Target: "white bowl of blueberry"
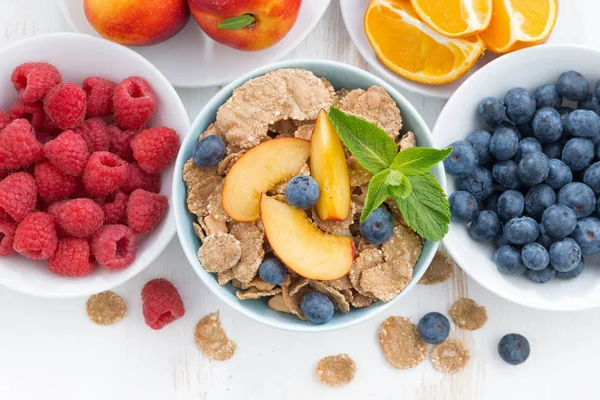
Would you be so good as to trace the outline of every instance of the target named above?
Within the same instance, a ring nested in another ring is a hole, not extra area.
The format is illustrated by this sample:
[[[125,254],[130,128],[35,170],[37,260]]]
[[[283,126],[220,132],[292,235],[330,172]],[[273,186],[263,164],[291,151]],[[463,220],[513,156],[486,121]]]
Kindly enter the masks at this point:
[[[442,112],[434,130],[434,138],[438,149],[453,145],[453,151],[445,161],[452,222],[444,243],[458,264],[474,279],[492,292],[511,301],[534,308],[559,311],[579,310],[600,306],[600,192],[600,51],[573,45],[543,45],[510,54],[496,60],[474,74],[454,94]]]

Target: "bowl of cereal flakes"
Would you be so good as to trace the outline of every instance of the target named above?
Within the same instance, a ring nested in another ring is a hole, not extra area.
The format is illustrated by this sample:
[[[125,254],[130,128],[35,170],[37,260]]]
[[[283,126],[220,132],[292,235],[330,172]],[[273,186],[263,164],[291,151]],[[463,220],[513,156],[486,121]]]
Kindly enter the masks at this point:
[[[229,305],[252,319],[274,327],[296,331],[325,331],[343,328],[360,322],[385,310],[409,291],[424,274],[438,247],[438,241],[424,239],[409,227],[413,216],[405,219],[396,203],[385,195],[374,205],[367,197],[367,186],[382,174],[371,174],[368,155],[360,151],[361,143],[374,146],[374,154],[384,148],[394,156],[409,148],[432,147],[431,133],[420,115],[402,95],[379,78],[352,66],[328,60],[289,60],[266,66],[241,77],[224,88],[207,104],[194,121],[190,134],[183,142],[176,163],[173,182],[174,207],[178,236],[189,262],[207,287]],[[428,174],[442,195],[445,184],[443,165],[435,163]],[[350,136],[360,131],[369,135]],[[369,216],[361,222],[361,213]],[[376,156],[370,162],[379,162]]]

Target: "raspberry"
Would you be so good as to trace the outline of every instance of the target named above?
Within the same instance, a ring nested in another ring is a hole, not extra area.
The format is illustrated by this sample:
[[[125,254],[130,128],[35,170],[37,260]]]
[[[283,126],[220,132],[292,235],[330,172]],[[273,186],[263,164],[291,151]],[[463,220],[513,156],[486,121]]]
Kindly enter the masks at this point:
[[[107,202],[103,205],[103,209],[105,217],[105,224],[126,224],[126,211],[128,199],[128,195],[124,193],[119,191],[109,198]]]
[[[112,124],[108,126],[108,134],[110,141],[109,151],[116,154],[124,160],[130,162],[134,161],[133,152],[130,146],[131,141],[139,132],[136,130],[127,130],[123,131],[116,126]]]
[[[54,255],[48,261],[48,265],[51,272],[57,274],[71,276],[81,276],[92,272],[94,267],[94,263],[90,255],[90,247],[86,239],[71,237],[67,237],[59,241]]]
[[[113,113],[113,96],[116,85],[114,82],[98,77],[88,77],[83,82],[82,87],[87,96],[87,106],[86,111],[88,116],[93,117],[107,116]]]
[[[104,214],[102,208],[91,199],[80,198],[67,201],[51,212],[58,214],[58,223],[69,235],[77,237],[85,238],[89,237],[102,227],[104,220]]]
[[[143,288],[141,294],[143,303],[142,308],[145,321],[148,326],[155,330],[161,329],[168,324],[184,316],[185,310],[183,302],[177,290],[173,284],[165,279],[155,279],[146,283]]]
[[[89,156],[87,144],[83,137],[70,130],[66,130],[53,140],[47,143],[44,147],[45,154],[48,160],[56,167],[66,174],[74,176],[78,176],[82,174],[88,161]]]
[[[44,155],[43,147],[37,140],[31,126],[27,120],[23,119],[17,119],[12,122],[3,129],[0,133],[0,168],[9,170],[21,168],[43,159]]]
[[[121,187],[127,176],[128,164],[116,155],[105,151],[91,153],[83,174],[83,182],[87,190],[94,196],[105,196],[114,192]]]
[[[54,254],[57,246],[57,237],[54,220],[51,216],[43,212],[35,212],[26,216],[19,224],[15,233],[13,247],[17,252],[26,257],[33,259],[48,259]]]
[[[59,214],[60,208],[70,200],[63,200],[61,201],[53,202],[47,207],[46,212],[48,214],[54,219],[57,236],[59,238],[63,238],[69,236],[65,230],[60,226],[59,222]]]
[[[15,69],[11,76],[11,80],[21,99],[25,102],[32,103],[43,99],[51,89],[62,82],[62,78],[60,73],[53,65],[42,62],[28,63],[22,64]]]
[[[137,163],[130,163],[128,166],[128,172],[126,180],[123,184],[122,189],[125,193],[129,194],[137,189],[143,189],[150,192],[156,193],[160,192],[160,176],[157,174],[149,174],[140,168]]]
[[[43,200],[50,203],[60,199],[68,197],[75,191],[77,184],[75,177],[63,173],[48,161],[42,161],[35,166],[34,173],[34,177],[36,184],[38,196]]]
[[[44,101],[44,109],[46,116],[52,119],[56,126],[64,130],[73,129],[80,125],[83,121],[85,117],[86,101],[86,94],[79,86],[73,83],[62,83],[54,87],[47,95]]]
[[[14,253],[13,245],[15,233],[18,224],[8,221],[4,220],[0,220],[0,256],[4,256],[9,255]]]
[[[97,262],[103,267],[112,270],[121,270],[129,266],[135,259],[137,251],[138,245],[137,239],[133,231],[125,225],[105,225],[95,234],[91,240],[90,245],[92,252]]]
[[[0,131],[6,127],[11,121],[11,119],[7,113],[2,110],[0,110]]]
[[[168,198],[162,195],[149,192],[142,189],[136,189],[129,197],[127,205],[127,219],[129,227],[135,232],[139,234],[148,233],[152,231],[162,218],[168,206]]]
[[[164,169],[176,157],[179,146],[179,137],[175,131],[166,127],[161,127],[157,128],[150,128],[145,130],[140,133],[132,140],[130,145],[134,153],[134,157],[142,169],[147,172],[153,174],[157,173]]]
[[[121,129],[141,129],[149,119],[155,109],[156,103],[156,99],[151,87],[145,80],[139,77],[129,77],[122,81],[116,86],[113,99],[114,111],[116,123]]]
[[[82,136],[85,140],[88,146],[89,153],[92,153],[96,151],[108,151],[109,149],[110,139],[108,133],[108,128],[105,122],[99,118],[92,118],[85,121],[76,129],[74,131]]]
[[[0,215],[4,210],[15,222],[20,222],[29,214],[34,210],[36,204],[37,194],[36,184],[34,179],[29,173],[23,172],[18,172],[8,176],[0,182]]]
[[[11,121],[22,118],[27,120],[32,125],[35,130],[39,130],[43,128],[45,117],[43,106],[41,102],[31,103],[25,103],[21,100],[16,100],[11,107],[9,111],[9,116]]]

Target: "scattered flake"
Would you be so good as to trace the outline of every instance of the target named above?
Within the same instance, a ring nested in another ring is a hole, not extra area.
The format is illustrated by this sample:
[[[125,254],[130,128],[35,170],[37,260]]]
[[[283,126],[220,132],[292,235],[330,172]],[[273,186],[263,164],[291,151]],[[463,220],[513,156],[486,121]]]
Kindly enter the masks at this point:
[[[427,353],[427,345],[420,337],[416,326],[407,318],[393,316],[388,318],[381,324],[379,334],[379,340],[381,348],[390,364],[399,369],[406,369],[414,367],[425,360]]]
[[[367,249],[357,255],[359,256],[354,260],[348,275],[353,287],[361,294],[366,295],[371,295],[361,289],[360,283],[361,275],[364,270],[376,267],[384,262],[382,250],[376,249]]]
[[[206,237],[206,235],[204,231],[201,226],[197,223],[194,222],[193,225],[194,232],[197,237],[203,242]]]
[[[95,323],[99,325],[113,325],[120,321],[126,315],[126,305],[123,299],[112,291],[105,291],[100,293],[93,295],[87,300],[86,309],[88,317]]]
[[[348,303],[350,303],[353,301],[354,297],[354,295],[352,289],[343,289],[338,291],[340,291],[340,292],[345,298]]]
[[[204,132],[199,135],[198,140],[200,140],[208,136],[213,135],[220,137],[221,139],[225,139],[223,135],[219,130],[214,123],[209,125],[209,126]]]
[[[252,287],[244,291],[236,291],[236,295],[240,300],[255,299],[273,296],[281,293],[282,289],[280,288],[275,288],[271,290],[262,290]]]
[[[456,325],[460,328],[470,330],[476,330],[481,328],[487,322],[488,318],[486,308],[477,304],[474,300],[467,298],[460,298],[452,307],[449,313]]]
[[[351,188],[360,187],[364,185],[367,185],[372,177],[372,174],[362,167],[358,161],[354,156],[350,156],[352,157],[347,158],[347,162],[349,174]]]
[[[363,295],[357,292],[353,293],[353,297],[351,301],[350,302],[353,307],[360,308],[369,306],[378,300],[374,297],[369,295]]]
[[[334,96],[336,95],[334,86],[331,83],[327,78],[323,77],[319,77],[319,78],[330,93]]]
[[[312,289],[325,295],[331,300],[335,309],[343,313],[346,313],[350,311],[350,305],[343,294],[339,291],[327,285],[326,283],[318,281],[310,281],[309,285]]]
[[[207,235],[212,235],[220,233],[228,233],[228,229],[227,226],[226,221],[222,220],[217,220],[211,215],[207,215],[200,223],[202,227]]]
[[[342,88],[335,92],[334,105],[335,106],[337,106],[342,99],[350,92],[350,90],[345,88]]]
[[[359,234],[358,235],[353,237],[357,250],[359,253],[364,251],[368,249],[381,249],[381,245],[378,245],[370,243]]]
[[[294,137],[295,137],[307,140],[311,140],[315,125],[316,124],[307,124],[299,127],[298,128],[294,133]]]
[[[431,360],[434,366],[438,371],[446,373],[454,373],[460,371],[465,368],[470,358],[470,354],[469,351],[461,341],[455,340],[446,340],[446,341],[434,347],[431,353]]]
[[[234,278],[233,278],[231,282],[232,282],[232,286],[239,289],[248,289],[246,288],[250,287],[245,284]]]
[[[220,221],[230,221],[231,217],[227,213],[223,207],[222,200],[222,192],[224,184],[224,179],[216,186],[208,198],[208,203],[207,208],[208,212],[215,220]]]
[[[224,271],[217,273],[217,278],[218,284],[222,286],[226,284],[234,278],[233,270],[231,268],[230,270]]]
[[[347,93],[345,97],[339,102],[339,108],[348,113],[364,119],[378,126],[388,133],[391,138],[395,140],[402,126],[402,119],[400,111],[392,97],[381,87],[377,86],[373,86],[366,91],[359,89],[355,89]]]
[[[317,378],[325,385],[333,387],[337,387],[345,385],[349,383],[353,380],[356,373],[356,363],[346,354],[337,354],[339,355],[325,357],[319,361],[316,370]]]
[[[277,294],[269,299],[268,302],[268,306],[272,309],[276,311],[288,313],[290,313],[290,309],[287,306],[285,302],[282,294]]]
[[[222,272],[230,269],[237,265],[242,255],[242,246],[239,240],[231,234],[223,233],[207,236],[198,252],[198,259],[205,270],[209,272]]]
[[[322,282],[333,288],[339,291],[352,288],[352,284],[347,274],[342,277],[334,280],[333,280],[326,281]]]
[[[392,237],[382,245],[382,249],[385,261],[396,264],[401,268],[412,268],[416,263],[421,255],[422,247],[422,238],[420,237],[411,229],[402,225],[398,225],[394,227]]]
[[[225,332],[221,326],[219,316],[219,312],[215,312],[207,315],[200,320],[196,325],[194,331],[194,336],[196,345],[201,352],[207,357],[214,360],[221,361],[228,360],[233,356],[237,346],[235,342],[229,340]]]
[[[208,197],[222,180],[222,178],[216,175],[212,176],[208,176],[204,179],[196,183],[192,189],[188,191],[187,200],[187,206],[189,211],[199,217],[203,217],[208,215]]]
[[[428,268],[418,283],[425,285],[434,285],[443,282],[452,277],[454,268],[454,261],[444,252],[440,248],[437,252]]]
[[[206,180],[210,177],[217,176],[217,167],[205,168],[200,168],[194,163],[191,157],[185,164],[183,169],[182,176],[187,188],[188,192],[198,183]]]
[[[348,216],[345,220],[341,221],[325,221],[321,220],[315,208],[312,209],[313,224],[322,230],[327,233],[339,233],[346,230],[353,224],[354,220],[354,216],[356,212],[356,207],[352,202],[351,205]]]
[[[370,293],[381,301],[386,302],[393,300],[406,286],[412,278],[412,267],[409,269],[398,269],[395,264],[386,262],[383,264],[363,271],[360,280],[360,286],[364,292]]]
[[[265,291],[273,290],[274,289],[276,285],[270,284],[262,280],[260,277],[256,276],[248,285],[250,285],[250,287],[254,287],[260,290]]]
[[[249,283],[255,276],[264,258],[264,248],[263,250],[264,232],[254,223],[248,223],[236,222],[231,225],[230,233],[241,242],[241,257],[237,265],[233,268],[234,276],[242,282]]]
[[[299,130],[305,126],[314,126],[314,120],[304,120],[300,121],[288,119],[279,121],[274,124],[269,126],[269,131],[276,133],[280,137],[291,137]]]
[[[417,145],[416,138],[413,132],[409,131],[408,133],[404,134],[400,140],[397,145],[398,150],[401,151],[410,148],[416,147]]]
[[[306,320],[306,318],[302,312],[300,306],[300,302],[302,298],[306,293],[310,291],[308,287],[309,280],[305,278],[301,278],[297,280],[292,281],[291,279],[287,278],[285,282],[281,284],[282,290],[282,294],[285,305],[287,306],[291,313],[297,316],[302,320]]]
[[[217,169],[217,173],[220,175],[225,176],[229,171],[235,162],[241,158],[244,154],[245,154],[246,150],[234,153],[228,155],[222,160],[218,163]]]

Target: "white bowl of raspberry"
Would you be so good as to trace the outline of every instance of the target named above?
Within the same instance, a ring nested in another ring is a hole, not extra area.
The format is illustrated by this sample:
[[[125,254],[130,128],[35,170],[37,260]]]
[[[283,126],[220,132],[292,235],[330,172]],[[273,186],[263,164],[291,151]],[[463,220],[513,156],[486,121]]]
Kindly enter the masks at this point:
[[[84,296],[110,289],[130,279],[149,265],[163,250],[175,233],[174,217],[169,203],[173,172],[173,164],[181,139],[189,130],[189,120],[182,102],[166,78],[147,60],[127,48],[102,39],[80,34],[60,33],[32,37],[1,49],[0,82],[0,285],[33,296],[64,298]]]

